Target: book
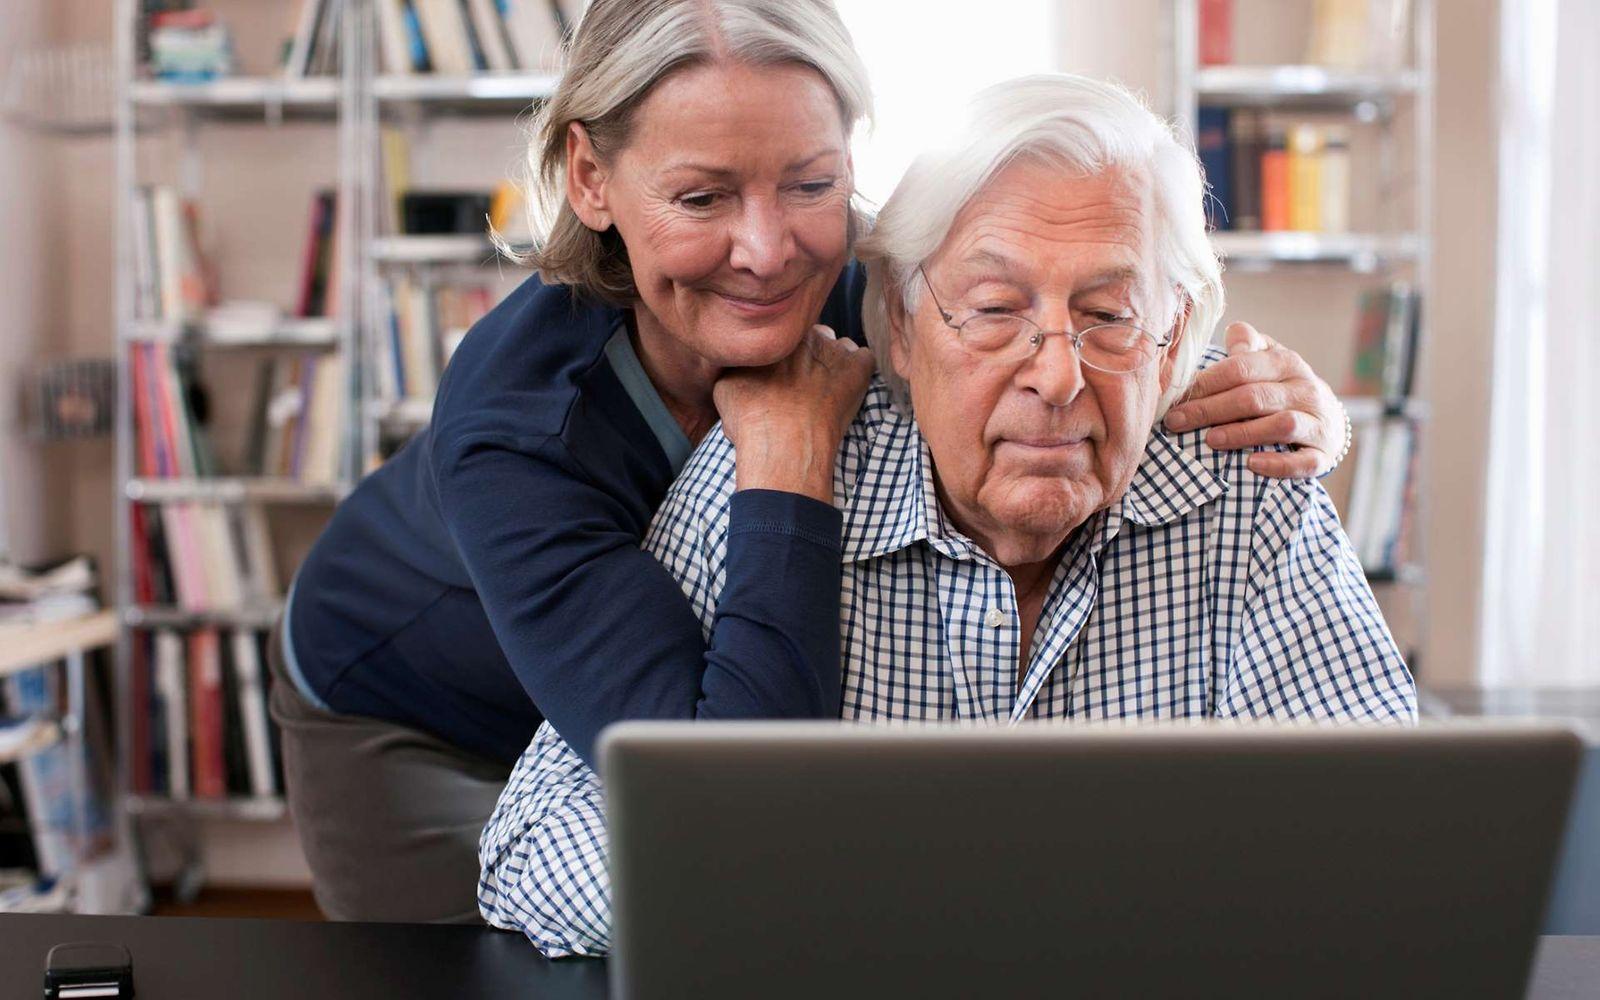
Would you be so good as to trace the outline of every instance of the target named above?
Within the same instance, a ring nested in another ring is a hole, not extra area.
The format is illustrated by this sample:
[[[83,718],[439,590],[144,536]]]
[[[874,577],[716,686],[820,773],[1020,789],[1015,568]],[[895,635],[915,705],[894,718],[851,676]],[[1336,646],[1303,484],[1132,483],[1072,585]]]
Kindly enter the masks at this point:
[[[221,728],[224,785],[228,796],[249,796],[251,792],[243,719],[241,713],[238,675],[234,662],[234,644],[229,636],[218,635],[222,713]]]
[[[223,798],[227,795],[223,734],[223,698],[220,660],[216,632],[210,629],[198,629],[188,636],[188,665],[193,791],[197,798]]]
[[[329,0],[301,0],[298,18],[285,60],[284,73],[291,77],[304,77],[309,75],[313,45],[318,36],[321,23],[326,13]]]
[[[1386,287],[1364,290],[1359,299],[1351,374],[1346,384],[1346,394],[1377,397],[1392,407],[1405,399],[1411,394],[1420,328],[1420,300],[1416,289],[1407,282],[1394,282]]]
[[[299,298],[295,315],[302,317],[324,316],[328,314],[334,235],[336,220],[336,194],[325,190],[314,195],[310,220],[302,263]]]
[[[1260,180],[1261,228],[1265,231],[1282,231],[1290,228],[1290,194],[1289,157],[1286,134],[1281,126],[1269,123],[1261,157]]]
[[[488,70],[495,72],[510,72],[516,68],[507,39],[504,22],[494,0],[462,0],[469,9],[469,21]]]
[[[1313,126],[1301,123],[1290,127],[1288,134],[1288,228],[1292,230],[1313,232],[1321,229],[1320,208],[1322,200],[1320,162],[1322,146],[1320,131]]]
[[[1234,17],[1233,0],[1199,0],[1198,8],[1199,26],[1199,63],[1203,66],[1232,64],[1233,60],[1233,23]]]
[[[376,0],[378,20],[381,64],[385,73],[396,75],[411,75],[419,69],[415,62],[407,25],[408,5],[405,0]]]
[[[1339,233],[1350,231],[1351,167],[1348,130],[1336,127],[1323,129],[1323,142],[1320,165],[1320,228],[1322,232]]]
[[[161,717],[165,740],[166,793],[169,797],[180,800],[189,798],[189,731],[185,676],[186,671],[183,639],[176,631],[163,629],[155,632],[155,686],[161,701]]]
[[[562,44],[562,30],[551,0],[507,0],[505,19],[515,57],[520,68],[530,71],[542,71],[554,69],[559,61]]]
[[[431,64],[437,73],[453,75],[470,75],[476,68],[464,13],[458,0],[413,0]]]
[[[1336,69],[1362,69],[1367,60],[1369,0],[1315,0],[1312,23],[1307,48],[1307,62]]]
[[[232,665],[236,673],[238,708],[246,756],[249,791],[253,796],[271,796],[278,793],[272,763],[272,750],[269,733],[270,724],[266,708],[264,675],[256,634],[247,630],[235,630],[231,637],[233,650]]]
[[[1209,229],[1224,230],[1231,228],[1233,194],[1231,182],[1232,153],[1230,134],[1230,110],[1224,107],[1201,106],[1198,113],[1196,144],[1205,182],[1209,190],[1205,201]]]
[[[1232,228],[1245,231],[1255,231],[1261,228],[1260,168],[1263,149],[1261,114],[1250,109],[1234,108],[1230,120],[1230,186],[1232,201]]]

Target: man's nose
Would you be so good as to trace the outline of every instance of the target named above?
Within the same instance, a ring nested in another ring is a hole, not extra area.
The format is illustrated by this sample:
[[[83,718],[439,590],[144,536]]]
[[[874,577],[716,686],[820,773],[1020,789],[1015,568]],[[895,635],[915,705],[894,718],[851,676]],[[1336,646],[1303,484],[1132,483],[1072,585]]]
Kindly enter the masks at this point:
[[[794,239],[786,214],[774,199],[753,198],[745,200],[741,211],[733,224],[730,264],[737,269],[749,272],[761,278],[776,277],[782,273],[794,251]]]
[[[1070,404],[1085,386],[1080,358],[1070,335],[1058,331],[1045,334],[1041,344],[1018,372],[1018,381],[1021,386],[1034,392],[1048,405],[1062,407]]]

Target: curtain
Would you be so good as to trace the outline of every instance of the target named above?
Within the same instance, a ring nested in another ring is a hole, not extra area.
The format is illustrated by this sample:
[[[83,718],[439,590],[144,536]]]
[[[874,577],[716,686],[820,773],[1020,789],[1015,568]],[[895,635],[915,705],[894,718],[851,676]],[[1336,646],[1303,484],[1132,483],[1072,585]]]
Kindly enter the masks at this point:
[[[1486,522],[1480,680],[1485,686],[1564,687],[1600,684],[1600,59],[1600,4],[1590,0],[1503,0],[1496,311]]]

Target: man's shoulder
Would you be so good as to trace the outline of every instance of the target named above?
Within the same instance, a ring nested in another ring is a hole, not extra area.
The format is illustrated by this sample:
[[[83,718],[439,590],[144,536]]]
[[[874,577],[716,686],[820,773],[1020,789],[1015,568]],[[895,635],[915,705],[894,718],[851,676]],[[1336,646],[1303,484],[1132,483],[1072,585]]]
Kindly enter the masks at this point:
[[[1174,452],[1191,460],[1208,475],[1221,483],[1231,503],[1261,504],[1273,493],[1285,491],[1304,498],[1323,491],[1316,480],[1279,479],[1257,475],[1248,466],[1248,459],[1254,452],[1287,451],[1287,446],[1267,446],[1243,449],[1214,449],[1206,441],[1210,426],[1179,433],[1157,429],[1156,436],[1166,441]],[[1228,357],[1225,348],[1214,344],[1207,347],[1200,360],[1196,373],[1204,371]]]
[[[662,504],[651,529],[652,536],[669,531],[714,536],[725,530],[733,494],[737,488],[735,450],[719,422],[710,430],[688,459]],[[835,464],[835,502],[840,503],[853,494],[871,444],[886,423],[901,418],[881,377],[874,375],[855,418],[846,430]]]

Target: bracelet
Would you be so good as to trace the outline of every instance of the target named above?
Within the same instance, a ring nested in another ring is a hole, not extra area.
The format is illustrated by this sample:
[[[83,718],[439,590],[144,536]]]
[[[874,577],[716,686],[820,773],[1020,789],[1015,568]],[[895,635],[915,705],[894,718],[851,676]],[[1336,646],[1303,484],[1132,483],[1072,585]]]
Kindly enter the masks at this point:
[[[1347,409],[1340,403],[1344,418],[1345,430],[1343,445],[1329,469],[1317,478],[1323,478],[1329,475],[1340,466],[1349,453],[1353,443],[1353,425]]]

